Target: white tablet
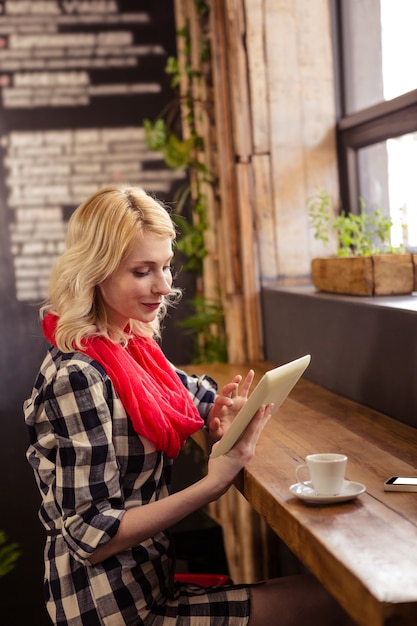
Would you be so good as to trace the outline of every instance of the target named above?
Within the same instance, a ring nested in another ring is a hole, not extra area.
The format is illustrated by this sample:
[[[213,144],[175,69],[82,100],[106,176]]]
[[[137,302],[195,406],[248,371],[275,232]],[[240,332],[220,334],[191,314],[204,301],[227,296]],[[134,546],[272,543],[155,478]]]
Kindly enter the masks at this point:
[[[215,446],[211,453],[211,458],[215,458],[228,452],[235,444],[239,439],[261,405],[274,404],[274,412],[278,409],[299,379],[309,364],[311,359],[310,354],[273,369],[265,373],[232,423],[229,429],[219,442]]]

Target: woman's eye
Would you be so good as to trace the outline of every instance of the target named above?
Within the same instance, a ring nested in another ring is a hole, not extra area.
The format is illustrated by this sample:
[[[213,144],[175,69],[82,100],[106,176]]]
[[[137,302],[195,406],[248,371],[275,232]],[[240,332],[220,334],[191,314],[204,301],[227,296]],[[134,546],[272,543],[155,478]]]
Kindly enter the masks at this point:
[[[144,277],[150,274],[149,270],[143,271],[136,270],[132,273],[137,277]]]

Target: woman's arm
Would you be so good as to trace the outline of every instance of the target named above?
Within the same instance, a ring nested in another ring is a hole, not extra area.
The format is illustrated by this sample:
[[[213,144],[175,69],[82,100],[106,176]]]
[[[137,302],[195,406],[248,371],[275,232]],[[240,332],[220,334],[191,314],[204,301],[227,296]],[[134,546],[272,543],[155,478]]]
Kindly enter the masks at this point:
[[[106,544],[98,547],[89,558],[90,563],[94,565],[115,554],[135,546],[145,540],[166,529],[197,509],[216,499],[226,491],[238,473],[253,456],[258,439],[271,414],[272,405],[261,407],[241,438],[227,454],[214,459],[209,460],[207,475],[196,483],[184,489],[158,501],[128,509],[123,515],[116,535]]]

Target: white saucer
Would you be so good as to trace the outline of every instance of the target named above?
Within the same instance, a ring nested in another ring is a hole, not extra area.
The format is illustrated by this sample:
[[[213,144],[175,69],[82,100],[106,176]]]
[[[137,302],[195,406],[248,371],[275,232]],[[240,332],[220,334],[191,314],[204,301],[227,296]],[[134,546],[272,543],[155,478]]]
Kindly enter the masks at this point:
[[[305,484],[299,483],[294,484],[289,488],[291,493],[300,499],[309,502],[319,504],[329,504],[348,501],[355,498],[366,491],[366,486],[360,483],[346,480],[345,479],[341,493],[333,496],[323,495],[317,495],[309,482]]]

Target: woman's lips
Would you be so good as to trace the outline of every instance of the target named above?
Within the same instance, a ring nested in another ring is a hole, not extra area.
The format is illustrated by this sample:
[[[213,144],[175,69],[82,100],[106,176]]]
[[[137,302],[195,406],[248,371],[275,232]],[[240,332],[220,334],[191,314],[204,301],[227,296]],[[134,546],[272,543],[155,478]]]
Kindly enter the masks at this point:
[[[153,310],[157,310],[160,306],[161,303],[142,303],[143,305],[144,306],[150,310],[155,311]]]

